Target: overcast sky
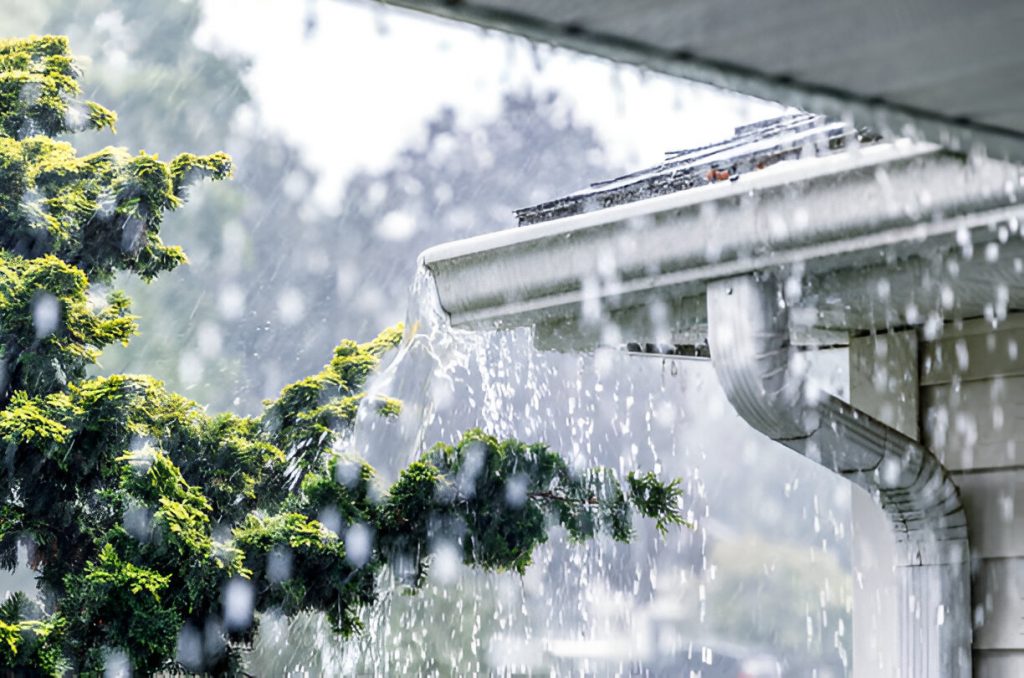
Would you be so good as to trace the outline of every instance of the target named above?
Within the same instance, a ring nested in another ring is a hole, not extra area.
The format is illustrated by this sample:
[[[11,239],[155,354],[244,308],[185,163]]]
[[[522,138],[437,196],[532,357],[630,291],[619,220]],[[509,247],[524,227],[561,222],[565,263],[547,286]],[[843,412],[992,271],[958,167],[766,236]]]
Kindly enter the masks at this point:
[[[255,61],[249,80],[265,122],[281,131],[306,152],[307,160],[323,173],[319,198],[332,205],[343,180],[359,167],[379,169],[389,164],[393,154],[423,132],[424,122],[444,105],[453,105],[464,124],[496,114],[504,90],[528,86],[560,92],[572,106],[576,118],[594,126],[604,142],[611,161],[629,168],[656,163],[665,150],[682,148],[729,136],[734,125],[774,115],[776,106],[720,90],[549,47],[533,45],[527,40],[361,0],[205,0],[207,19],[198,36],[201,43],[243,52]],[[315,16],[315,28],[308,30],[308,19]]]

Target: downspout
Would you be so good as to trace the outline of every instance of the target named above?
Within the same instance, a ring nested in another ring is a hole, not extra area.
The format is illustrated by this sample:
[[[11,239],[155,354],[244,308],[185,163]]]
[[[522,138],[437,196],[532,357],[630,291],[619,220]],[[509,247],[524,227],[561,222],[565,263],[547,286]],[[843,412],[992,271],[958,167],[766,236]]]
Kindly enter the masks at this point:
[[[971,678],[971,624],[969,554],[966,517],[956,485],[936,457],[920,443],[827,393],[812,393],[804,376],[804,361],[790,345],[788,312],[775,277],[745,275],[711,282],[707,287],[708,337],[714,368],[730,402],[745,420],[758,431],[856,483],[873,495],[887,516],[897,539],[897,566],[900,591],[900,678],[936,677]]]

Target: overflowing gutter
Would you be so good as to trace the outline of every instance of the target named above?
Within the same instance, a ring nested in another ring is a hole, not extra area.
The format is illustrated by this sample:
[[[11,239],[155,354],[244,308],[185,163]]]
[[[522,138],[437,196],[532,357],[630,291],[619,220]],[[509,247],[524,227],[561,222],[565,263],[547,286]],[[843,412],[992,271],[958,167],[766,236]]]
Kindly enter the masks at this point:
[[[976,281],[943,310],[963,317],[980,316],[991,299],[989,284],[1006,286],[1009,303],[1024,309],[1024,292],[1012,260],[1022,248],[1019,236],[1001,243],[1000,224],[1013,231],[1024,213],[1017,201],[1021,178],[1017,166],[984,158],[971,159],[926,143],[900,141],[876,144],[837,154],[783,162],[731,180],[436,246],[422,253],[421,261],[435,277],[442,306],[455,326],[474,328],[535,325],[581,317],[588,303],[598,299],[609,314],[647,305],[654,293],[684,307],[690,329],[706,323],[703,297],[707,281],[771,268],[799,266],[804,288],[815,298],[792,315],[799,325],[860,331],[916,323],[905,312],[911,303],[921,309],[939,301],[942,285],[957,284],[956,277]],[[838,294],[862,288],[865,279],[892,278],[890,305],[897,317],[867,308],[827,302]],[[927,285],[900,286],[900,276],[916,276],[942,252],[961,252],[978,250],[953,273],[936,271]],[[996,261],[981,257],[989,242],[999,242],[1001,255]],[[915,291],[928,299],[897,298]]]
[[[958,490],[945,469],[924,446],[831,395],[809,393],[794,359],[797,344],[844,344],[854,334],[917,327],[928,333],[950,320],[981,316],[996,320],[1024,307],[1024,239],[1021,234],[1020,169],[1007,163],[951,153],[926,142],[874,141],[868,144],[822,144],[799,156],[767,164],[724,163],[729,176],[716,175],[722,164],[689,175],[708,178],[682,190],[622,202],[594,200],[606,188],[599,186],[535,208],[533,213],[571,212],[569,216],[430,248],[420,258],[434,278],[440,302],[453,325],[469,328],[532,327],[558,350],[582,350],[607,340],[600,327],[613,322],[621,331],[614,335],[632,343],[665,341],[710,358],[732,405],[755,429],[867,489],[882,506],[899,541],[901,675],[971,676],[971,620],[968,534]],[[670,182],[688,171],[671,160],[612,185],[628,192],[637,181]]]

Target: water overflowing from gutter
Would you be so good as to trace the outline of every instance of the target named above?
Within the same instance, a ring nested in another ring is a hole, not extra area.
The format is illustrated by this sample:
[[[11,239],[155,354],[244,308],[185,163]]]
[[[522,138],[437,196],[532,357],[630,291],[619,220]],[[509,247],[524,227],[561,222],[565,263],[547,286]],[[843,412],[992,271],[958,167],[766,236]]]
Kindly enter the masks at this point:
[[[414,460],[436,440],[427,440],[427,433],[438,426],[444,426],[441,416],[452,404],[458,389],[459,375],[465,373],[473,357],[487,341],[487,333],[476,333],[451,327],[446,313],[441,306],[433,277],[428,269],[421,264],[411,285],[403,341],[390,362],[371,379],[367,387],[367,401],[383,398],[398,398],[403,404],[397,424],[383,419],[365,407],[360,411],[351,441],[351,449],[384,473],[393,475]]]
[[[465,569],[455,554],[438,551],[436,573],[417,596],[404,596],[392,580],[381,589],[394,591],[368,614],[365,637],[351,641],[331,665],[340,670],[381,675],[577,672],[676,675],[678,667],[725,666],[732,653],[757,653],[774,667],[792,659],[794,650],[764,640],[794,625],[799,626],[800,647],[831,657],[843,655],[849,642],[847,554],[844,550],[846,486],[812,464],[781,451],[763,449],[768,443],[742,425],[728,406],[706,362],[631,356],[613,349],[587,353],[542,353],[534,347],[530,330],[472,332],[450,327],[428,269],[421,268],[412,286],[405,341],[369,386],[370,394],[399,398],[404,412],[397,420],[383,419],[368,411],[360,414],[350,445],[377,467],[388,481],[434,442],[454,443],[465,429],[478,426],[493,435],[547,443],[575,466],[604,464],[622,472],[637,468],[683,478],[697,528],[660,538],[640,520],[636,539],[630,546],[603,541],[571,545],[557,529],[523,577]],[[800,601],[802,612],[790,619],[759,591],[779,580],[778,568],[804,567],[810,549],[810,566],[824,583],[784,594]],[[756,615],[750,628],[737,627],[736,613]],[[736,595],[747,599],[748,613],[732,609]],[[772,464],[758,462],[771,454]]]

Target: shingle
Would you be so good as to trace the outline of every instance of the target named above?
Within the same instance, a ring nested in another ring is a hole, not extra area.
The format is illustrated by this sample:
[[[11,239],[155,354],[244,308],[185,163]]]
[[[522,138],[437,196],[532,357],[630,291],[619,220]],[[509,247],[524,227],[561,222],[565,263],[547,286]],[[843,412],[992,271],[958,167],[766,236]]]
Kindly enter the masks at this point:
[[[854,129],[845,123],[814,114],[797,113],[737,127],[731,139],[692,149],[669,151],[661,164],[613,179],[593,184],[587,188],[567,196],[515,211],[520,226],[542,222],[681,191],[715,182],[741,180],[743,175],[780,162],[841,152],[854,146],[877,142],[880,137],[871,131]]]

